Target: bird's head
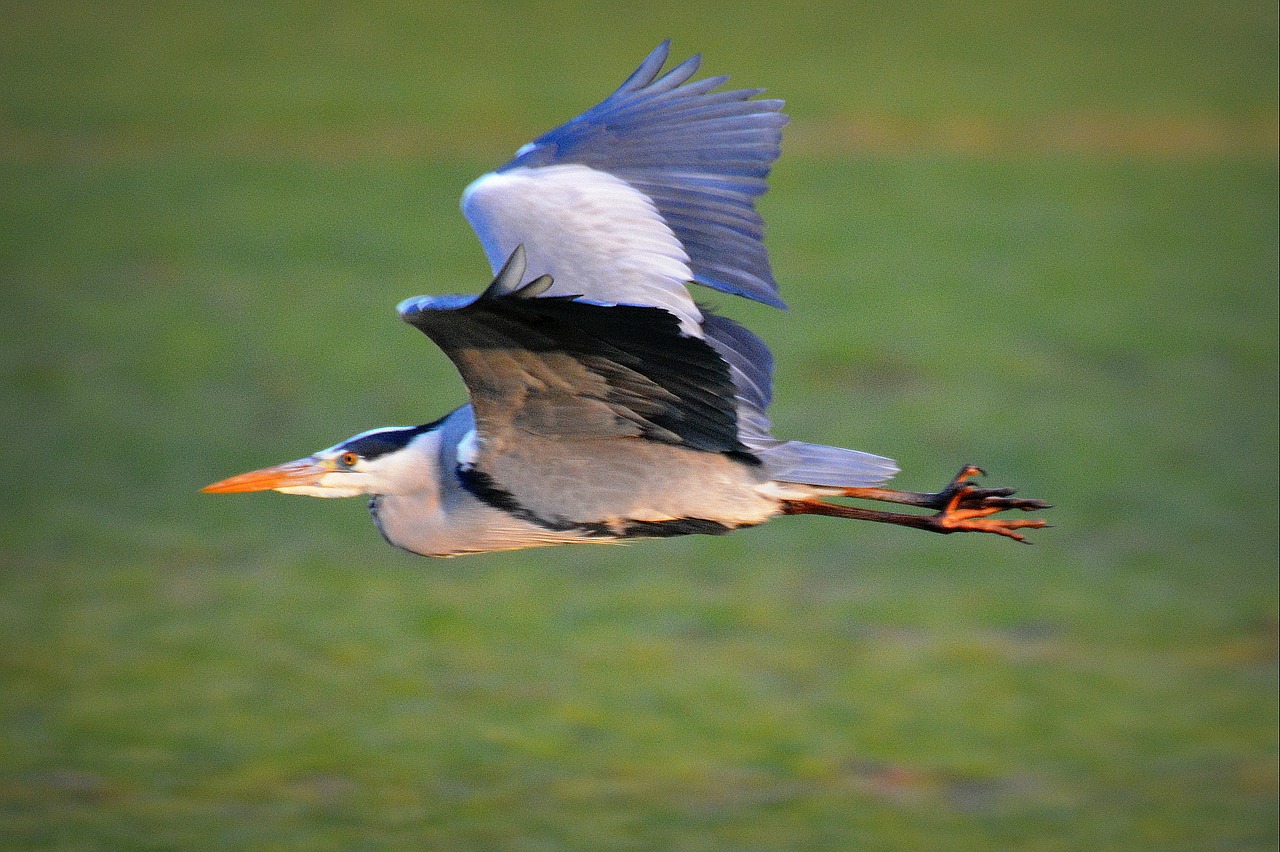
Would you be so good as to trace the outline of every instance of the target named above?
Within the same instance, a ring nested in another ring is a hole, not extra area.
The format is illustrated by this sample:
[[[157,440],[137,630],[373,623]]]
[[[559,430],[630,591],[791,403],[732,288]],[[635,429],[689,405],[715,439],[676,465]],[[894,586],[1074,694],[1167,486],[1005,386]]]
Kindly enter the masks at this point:
[[[388,427],[367,431],[304,458],[238,475],[206,486],[201,490],[208,493],[228,493],[273,490],[283,493],[329,498],[350,497],[371,494],[409,493],[430,484],[434,476],[439,436],[435,423],[412,427]]]

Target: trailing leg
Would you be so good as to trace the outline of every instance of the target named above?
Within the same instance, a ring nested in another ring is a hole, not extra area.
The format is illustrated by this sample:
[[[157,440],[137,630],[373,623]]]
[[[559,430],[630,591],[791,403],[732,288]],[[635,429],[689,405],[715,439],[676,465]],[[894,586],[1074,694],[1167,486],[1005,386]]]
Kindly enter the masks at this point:
[[[879,488],[848,488],[842,490],[841,496],[942,510],[948,507],[958,495],[961,499],[958,508],[973,509],[997,507],[1001,510],[1016,509],[1027,511],[1051,508],[1050,504],[1040,500],[1012,497],[1017,488],[979,488],[966,482],[975,475],[985,475],[985,471],[973,464],[966,464],[945,488],[937,492],[913,492]]]
[[[982,489],[968,484],[967,479],[984,472],[972,465],[965,465],[948,486],[939,492],[929,493],[909,492],[875,488],[848,488],[839,492],[842,496],[937,509],[936,515],[921,515],[875,510],[826,502],[815,498],[782,500],[783,514],[810,514],[887,523],[945,534],[957,532],[986,532],[1004,536],[1026,543],[1026,538],[1017,530],[1047,527],[1047,522],[1042,519],[1010,520],[991,518],[993,514],[1012,509],[1027,511],[1051,508],[1044,501],[1011,497],[1015,489],[1004,488]]]

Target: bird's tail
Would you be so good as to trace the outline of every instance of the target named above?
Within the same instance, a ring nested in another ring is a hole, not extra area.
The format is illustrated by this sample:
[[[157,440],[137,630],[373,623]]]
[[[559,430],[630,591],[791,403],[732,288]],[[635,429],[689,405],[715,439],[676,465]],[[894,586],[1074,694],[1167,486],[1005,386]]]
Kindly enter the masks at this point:
[[[863,488],[877,485],[890,479],[900,471],[893,459],[859,451],[795,441],[761,440],[746,440],[750,450],[761,459],[772,480],[828,488]]]

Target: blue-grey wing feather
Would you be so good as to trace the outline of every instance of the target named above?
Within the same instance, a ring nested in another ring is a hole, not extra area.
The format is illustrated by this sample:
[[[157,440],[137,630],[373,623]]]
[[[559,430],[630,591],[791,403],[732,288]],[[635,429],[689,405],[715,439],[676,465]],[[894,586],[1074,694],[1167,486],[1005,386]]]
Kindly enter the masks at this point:
[[[715,90],[729,79],[723,75],[689,83],[701,62],[696,55],[659,77],[669,53],[669,41],[655,49],[615,93],[588,111],[526,145],[515,158],[497,171],[575,163],[615,175],[649,197],[688,253],[694,279],[706,286],[784,308],[762,239],[763,224],[754,204],[767,188],[765,179],[780,151],[781,129],[787,122],[780,100],[752,100],[761,89]]]
[[[892,459],[868,453],[831,446],[780,440],[773,437],[767,409],[772,399],[772,381],[773,359],[768,347],[758,336],[734,321],[704,310],[703,328],[706,341],[729,363],[731,376],[736,389],[739,438],[750,452],[761,460],[771,477],[778,481],[837,487],[865,487],[879,484],[893,477],[899,469]]]

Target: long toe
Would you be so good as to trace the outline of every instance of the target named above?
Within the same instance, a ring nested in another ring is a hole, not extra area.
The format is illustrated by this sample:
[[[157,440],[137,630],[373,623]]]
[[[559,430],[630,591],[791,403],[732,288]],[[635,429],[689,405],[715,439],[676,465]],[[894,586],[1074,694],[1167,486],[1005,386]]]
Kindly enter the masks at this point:
[[[937,531],[945,533],[962,532],[981,532],[997,534],[1027,543],[1026,538],[1016,530],[1047,527],[1047,522],[1041,519],[1007,520],[988,517],[1010,509],[1030,510],[1049,507],[1043,501],[1017,498],[1001,495],[983,495],[981,490],[967,485],[956,494],[945,508],[932,518]]]
[[[1042,519],[1009,520],[990,518],[974,518],[958,521],[949,525],[948,532],[979,532],[992,533],[1011,538],[1018,541],[1029,544],[1025,536],[1018,532],[1019,529],[1040,528],[1048,526],[1047,522]]]
[[[981,494],[982,489],[975,489],[975,493],[966,493],[961,496],[958,507],[968,509],[989,508],[993,507],[1000,511],[1016,509],[1026,511],[1042,510],[1052,508],[1051,504],[1041,500],[1029,498],[1017,498],[1001,494]],[[1012,489],[991,489],[995,491],[1012,491]]]

